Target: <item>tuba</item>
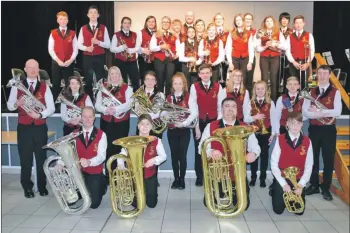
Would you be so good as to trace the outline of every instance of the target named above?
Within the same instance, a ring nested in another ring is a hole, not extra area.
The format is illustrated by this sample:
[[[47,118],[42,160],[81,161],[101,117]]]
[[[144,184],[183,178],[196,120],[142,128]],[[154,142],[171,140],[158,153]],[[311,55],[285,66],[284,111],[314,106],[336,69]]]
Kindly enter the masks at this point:
[[[246,163],[245,159],[246,147],[246,138],[257,130],[257,126],[233,126],[226,128],[221,128],[214,131],[213,136],[210,137],[203,142],[202,151],[202,161],[203,167],[204,187],[205,199],[208,210],[217,217],[233,217],[242,213],[247,208],[246,175]],[[223,146],[224,152],[223,157],[219,160],[208,160],[208,156],[206,151],[207,145],[213,142],[218,142]],[[229,172],[230,166],[233,166],[235,178],[235,187],[237,199],[237,206],[232,203],[233,190]],[[224,200],[229,200],[226,203],[220,200],[220,184],[224,195]]]
[[[290,213],[302,213],[304,210],[304,202],[302,198],[298,195],[292,192],[284,192],[283,197],[285,205],[287,209]],[[283,170],[284,177],[289,180],[290,180],[295,190],[298,186],[296,178],[297,174],[300,172],[299,168],[291,166]]]
[[[85,184],[83,176],[82,176],[79,158],[76,151],[74,138],[79,136],[83,131],[72,133],[66,136],[60,138],[44,146],[43,149],[52,149],[56,151],[59,156],[51,156],[47,158],[43,166],[44,171],[48,181],[57,200],[63,211],[68,214],[74,214],[78,215],[83,213],[88,210],[91,204],[91,200],[89,192]],[[64,163],[64,167],[60,168],[51,165],[55,163]],[[81,199],[79,199],[79,194],[80,192]]]
[[[264,120],[260,119],[258,120],[261,128],[261,130],[260,134],[263,135],[267,134],[269,133],[265,127],[264,122]],[[254,107],[259,115],[260,111],[258,107],[257,108],[256,104],[254,100],[251,101],[254,103]]]
[[[69,119],[73,119],[81,116],[82,109],[70,101],[65,98],[63,92],[64,94],[64,89],[62,89],[61,93],[59,95],[56,100],[55,104],[59,103],[63,103],[68,106],[72,108],[73,109],[67,109],[67,114]],[[82,125],[81,121],[79,125]]]
[[[308,99],[312,103],[320,110],[328,110],[328,108],[326,107],[316,99],[311,96],[306,90],[302,90],[300,94],[300,96],[306,99]],[[325,118],[317,118],[317,120],[323,124],[328,125],[330,125],[334,122],[335,118],[333,117],[327,117]]]
[[[133,218],[141,214],[145,207],[146,203],[143,168],[144,164],[144,151],[148,144],[156,139],[155,135],[146,137],[140,136],[131,136],[118,139],[112,143],[118,145],[126,149],[128,153],[128,157],[120,154],[114,155],[107,160],[107,168],[110,179],[110,196],[113,212],[122,218]],[[125,160],[127,165],[126,169],[112,169],[112,163],[116,162],[117,159],[121,159]],[[123,210],[123,208],[128,207],[133,203],[134,198],[136,198],[137,202],[136,208],[132,210]]]

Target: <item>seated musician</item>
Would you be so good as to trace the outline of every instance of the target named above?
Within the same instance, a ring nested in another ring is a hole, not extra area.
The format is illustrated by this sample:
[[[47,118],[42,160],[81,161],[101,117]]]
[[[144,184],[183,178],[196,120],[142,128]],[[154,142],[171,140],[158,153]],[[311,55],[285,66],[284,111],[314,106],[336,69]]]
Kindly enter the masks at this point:
[[[274,186],[270,194],[272,197],[272,201],[273,211],[277,214],[282,214],[286,206],[284,201],[283,194],[285,192],[293,192],[297,195],[301,196],[304,203],[304,209],[305,207],[305,187],[310,178],[313,165],[313,148],[310,139],[301,132],[303,123],[302,118],[302,113],[298,112],[292,112],[288,114],[287,125],[287,132],[278,136],[271,157],[271,170],[277,182],[274,180]],[[293,188],[293,186],[289,179],[284,178],[283,170],[292,166],[299,168],[300,172],[295,176],[299,186]],[[299,214],[299,216],[303,214],[304,210]]]
[[[245,125],[245,123],[238,120],[236,120],[237,114],[237,104],[233,98],[227,97],[222,102],[222,119],[217,120],[212,122],[208,124],[204,130],[198,149],[201,154],[203,141],[211,136],[212,136],[214,131],[219,128],[223,128],[232,126]],[[261,151],[256,137],[254,133],[248,137],[247,144],[246,162],[251,163],[256,160],[259,156]],[[210,156],[210,159],[218,159],[223,157],[223,147],[217,147],[210,143],[206,149],[208,156]],[[233,192],[232,196],[233,200],[232,201],[234,205],[237,203],[236,193],[235,186],[235,179],[234,174],[233,167],[230,167],[230,177],[232,182]],[[249,193],[250,189],[248,185],[248,181],[245,176],[247,192],[247,199],[248,203],[246,209],[250,208],[249,207]]]
[[[158,199],[158,186],[157,167],[166,160],[166,155],[161,139],[157,138],[157,139],[148,144],[145,150],[144,156],[143,161],[144,159],[144,180],[145,184],[146,204],[149,208],[153,208],[157,205]],[[144,114],[139,117],[138,122],[139,136],[149,136],[152,128],[152,120],[151,116],[147,114]],[[123,159],[118,159],[118,169],[125,169],[125,165]],[[123,148],[120,154],[127,156],[127,151]],[[137,207],[136,200],[136,196],[132,205]]]

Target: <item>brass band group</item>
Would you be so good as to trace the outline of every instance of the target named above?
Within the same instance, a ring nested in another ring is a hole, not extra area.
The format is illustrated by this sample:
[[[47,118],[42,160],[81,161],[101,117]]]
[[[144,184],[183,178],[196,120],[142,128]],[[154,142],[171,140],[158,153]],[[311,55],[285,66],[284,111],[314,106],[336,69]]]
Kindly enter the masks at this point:
[[[89,208],[98,208],[109,184],[112,210],[121,217],[128,218],[138,216],[145,207],[154,208],[158,201],[158,166],[170,158],[174,176],[171,189],[184,190],[187,165],[187,157],[191,136],[195,142],[195,149],[189,153],[193,156],[196,176],[195,186],[204,186],[204,204],[215,216],[230,217],[240,214],[249,207],[249,189],[254,187],[258,178],[260,187],[265,188],[269,161],[274,179],[268,191],[272,198],[272,205],[275,213],[282,214],[285,208],[291,213],[303,214],[305,207],[305,196],[322,192],[323,198],[330,201],[332,196],[329,190],[332,178],[336,139],[336,118],[340,116],[342,108],[340,93],[330,82],[331,69],[327,66],[317,67],[316,80],[311,79],[311,65],[314,55],[314,40],[312,34],[304,30],[304,17],[300,15],[294,17],[292,21],[293,28],[289,28],[291,17],[287,12],[281,14],[278,21],[272,16],[265,17],[259,30],[252,28],[253,15],[249,13],[234,15],[233,28],[228,31],[223,14],[215,14],[207,26],[190,11],[185,14],[185,24],[178,19],[172,20],[167,16],[162,17],[158,25],[155,16],[147,16],[143,29],[139,32],[130,31],[132,18],[122,17],[120,30],[114,33],[111,41],[105,25],[98,23],[99,13],[97,7],[91,6],[88,10],[89,23],[81,27],[79,34],[67,27],[69,15],[62,11],[57,14],[58,27],[51,31],[47,48],[52,59],[52,89],[38,77],[39,63],[31,58],[25,64],[26,77],[22,79],[18,76],[10,79],[8,86],[12,87],[7,106],[10,111],[18,110],[18,146],[21,168],[21,182],[26,198],[34,197],[31,177],[33,154],[35,154],[39,195],[47,196],[46,179],[65,213],[82,213]],[[64,136],[47,145],[47,119],[55,112],[55,103],[60,103],[60,114],[64,123],[63,132]],[[79,49],[82,53],[84,78],[74,75],[74,63]],[[129,136],[131,112],[138,117],[136,135]],[[105,54],[107,49],[116,54],[106,76]],[[321,148],[324,166],[323,183],[319,183],[319,160]],[[171,155],[166,154],[163,144],[162,136],[166,129]],[[260,66],[262,80],[254,80],[255,65]],[[100,128],[94,126],[95,112],[101,113]],[[309,121],[308,136],[304,135],[301,129],[305,120]],[[54,149],[59,155],[46,157],[45,148]],[[274,147],[270,156],[268,149],[274,140]],[[247,176],[246,167],[250,167],[251,177]],[[61,90],[61,79],[65,80],[65,87]]]

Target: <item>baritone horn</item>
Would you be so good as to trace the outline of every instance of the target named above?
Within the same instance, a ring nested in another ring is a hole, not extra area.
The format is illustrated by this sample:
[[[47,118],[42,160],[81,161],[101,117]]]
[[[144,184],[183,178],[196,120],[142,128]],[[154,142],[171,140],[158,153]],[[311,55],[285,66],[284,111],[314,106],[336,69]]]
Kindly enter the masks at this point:
[[[288,212],[293,213],[302,213],[304,210],[304,202],[301,196],[297,195],[292,191],[290,192],[284,192],[283,195],[284,202]],[[297,182],[296,177],[300,171],[300,169],[296,167],[292,166],[283,170],[284,177],[290,181],[295,189],[297,189],[298,185]]]

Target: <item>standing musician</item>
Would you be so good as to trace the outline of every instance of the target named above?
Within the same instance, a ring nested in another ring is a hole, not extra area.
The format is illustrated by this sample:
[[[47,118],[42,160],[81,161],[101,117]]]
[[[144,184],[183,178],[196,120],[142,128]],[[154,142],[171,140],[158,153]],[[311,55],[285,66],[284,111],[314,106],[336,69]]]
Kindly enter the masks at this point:
[[[48,43],[48,50],[50,55],[52,59],[52,70],[53,92],[54,98],[57,98],[60,92],[61,88],[61,79],[63,76],[66,85],[68,85],[68,80],[71,75],[72,77],[74,73],[73,68],[73,63],[78,53],[77,40],[75,31],[67,28],[68,20],[68,15],[65,11],[61,11],[56,14],[58,26],[58,28],[51,30],[51,32]]]
[[[237,105],[237,117],[236,117],[239,121],[243,121],[244,116],[243,114],[243,110],[245,105],[249,104],[249,93],[246,89],[243,82],[243,73],[241,70],[235,69],[230,74],[227,80],[226,81],[226,86],[225,90],[227,97],[234,98]]]
[[[290,63],[289,66],[289,75],[298,77],[301,85],[301,90],[308,86],[305,82],[305,78],[308,82],[309,73],[308,69],[314,57],[315,49],[314,38],[311,33],[304,30],[305,23],[304,20],[304,16],[300,15],[294,17],[294,33],[290,35],[287,39],[287,45],[286,56]],[[305,75],[300,75],[305,71]]]
[[[81,27],[79,34],[78,41],[78,48],[83,51],[83,64],[85,87],[86,92],[88,93],[91,99],[93,99],[92,82],[93,84],[93,72],[95,72],[97,81],[104,77],[105,73],[104,67],[105,63],[105,49],[110,49],[110,40],[108,32],[106,26],[97,22],[99,15],[98,8],[95,6],[90,6],[87,15],[90,21],[89,23]]]
[[[216,27],[214,23],[210,23],[207,27],[207,37],[202,39],[199,44],[198,51],[198,55],[204,62],[205,63],[211,65],[212,79],[213,82],[217,82],[219,78],[220,74],[219,73],[219,64],[223,61],[225,57],[225,53],[223,45],[223,43],[216,34]]]
[[[174,19],[172,22],[171,28],[175,35],[177,39],[176,42],[176,56],[174,57],[175,71],[176,72],[181,72],[182,68],[181,63],[179,60],[179,49],[180,43],[183,43],[186,39],[187,37],[185,33],[183,33],[183,26],[181,20],[177,19]]]
[[[248,91],[251,90],[252,80],[248,80],[248,71],[252,70],[252,66],[254,59],[254,53],[253,36],[248,32],[250,31],[245,30],[243,19],[244,19],[240,13],[234,16],[233,28],[228,37],[225,50],[226,50],[226,57],[228,61],[229,65],[229,70],[240,69],[243,73],[243,82]]]
[[[170,103],[178,106],[190,110],[191,112],[183,122],[178,122],[173,125],[168,124],[168,140],[171,152],[172,165],[174,176],[174,181],[171,186],[172,189],[178,189],[182,190],[185,189],[185,177],[187,165],[187,153],[190,140],[191,133],[189,128],[187,128],[198,116],[198,111],[196,105],[190,97],[188,90],[186,76],[182,73],[176,73],[172,79],[172,89],[171,94],[167,96],[167,101]],[[191,28],[189,26],[188,30]]]
[[[161,139],[157,138],[157,139],[149,143],[146,148],[143,159],[144,163],[144,180],[145,184],[146,204],[149,208],[155,208],[157,204],[158,200],[158,186],[157,167],[166,160],[166,153],[163,146]],[[152,128],[152,118],[149,114],[144,114],[139,117],[137,125],[139,130],[139,136],[149,136]],[[118,169],[125,169],[124,159],[118,159]],[[120,154],[127,156],[127,151],[123,148]],[[135,196],[132,206],[137,206],[136,201],[137,201]]]
[[[214,131],[219,128],[224,128],[232,126],[247,125],[243,122],[237,120],[237,103],[233,98],[229,97],[222,100],[222,119],[216,120],[208,124],[205,128],[199,145],[198,149],[202,154],[202,146],[204,141],[211,136],[213,136]],[[255,134],[250,134],[247,140],[247,152],[245,156],[247,163],[251,163],[255,161],[259,156],[261,151]],[[223,147],[215,143],[210,143],[206,149],[208,157],[209,156],[211,157],[207,159],[219,159],[223,157]],[[233,166],[231,165],[229,169],[230,176],[233,190],[232,189],[233,204],[236,205],[237,201],[236,191],[235,186],[235,180]],[[247,199],[247,204],[246,211],[249,207],[250,203],[249,195],[250,189],[248,185],[246,185]],[[232,163],[231,159],[229,158],[227,163]],[[204,206],[206,204],[204,198]],[[246,177],[247,184],[248,182]]]
[[[285,39],[293,33],[293,29],[292,29],[288,27],[290,22],[290,14],[288,12],[284,12],[279,15],[280,30],[284,36],[285,38]]]
[[[136,54],[140,49],[141,41],[141,37],[134,32],[130,31],[131,23],[131,18],[127,17],[123,17],[121,21],[121,31],[115,32],[112,38],[111,46],[110,51],[115,54],[114,65],[120,68],[124,82],[124,83],[128,84],[128,78],[129,76],[134,92],[139,88],[139,84],[140,76],[137,64],[136,58]]]
[[[127,137],[129,133],[130,121],[130,113],[131,97],[133,93],[132,88],[125,83],[124,83],[121,72],[118,67],[112,66],[108,72],[108,82],[103,84],[104,88],[106,89],[107,93],[103,92],[100,90],[97,94],[95,106],[97,111],[101,112],[100,128],[108,135],[107,138],[108,145],[107,149],[106,162],[112,155],[117,154],[121,151],[121,147],[113,144],[113,141],[120,138]],[[118,105],[113,102],[109,102],[108,92],[122,104]],[[106,176],[108,179],[108,172],[106,172]]]
[[[323,183],[321,186],[323,198],[329,201],[333,199],[329,190],[331,185],[334,166],[334,158],[336,147],[336,120],[334,119],[341,115],[342,109],[341,96],[339,90],[331,85],[330,81],[331,68],[325,64],[318,67],[317,72],[318,87],[311,89],[310,95],[319,103],[325,106],[325,109],[317,109],[317,107],[306,98],[302,107],[304,116],[310,119],[309,132],[309,136],[312,142],[314,154],[314,163],[310,182],[311,184],[306,190],[306,195],[310,195],[315,193],[319,193],[319,161],[320,151],[322,148],[322,154],[324,166],[323,173]]]
[[[218,119],[222,118],[221,105],[222,100],[226,97],[226,93],[218,82],[214,82],[211,80],[212,74],[212,66],[209,64],[202,64],[199,68],[199,72],[198,74],[201,79],[201,81],[192,84],[190,91],[190,101],[196,103],[196,109],[198,109],[198,115],[199,121],[194,130],[193,129],[193,134],[195,141],[195,170],[197,178],[196,181],[196,186],[203,186],[203,174],[201,156],[198,152],[198,147],[202,132],[207,124]]]
[[[270,81],[271,98],[273,101],[277,101],[277,94],[279,83],[278,75],[280,66],[280,56],[281,50],[286,50],[286,43],[283,35],[280,31],[277,23],[273,16],[268,16],[264,18],[261,27],[262,31],[260,35],[257,34],[255,42],[256,47],[256,51],[260,53],[260,66],[262,75],[262,79],[268,84]]]
[[[93,104],[88,94],[84,90],[83,84],[81,78],[76,76],[73,76],[69,78],[68,86],[65,89],[62,97],[70,102],[77,107],[81,109],[86,106],[90,106],[93,107]],[[60,111],[62,120],[64,121],[63,134],[65,136],[71,133],[76,129],[80,128],[81,118],[81,113],[77,114],[73,106],[65,105],[67,104],[60,100],[61,104]]]
[[[157,75],[157,81],[159,89],[163,91],[165,87],[164,83],[166,83],[166,92],[170,91],[171,83],[171,79],[175,71],[175,65],[173,61],[176,56],[176,42],[177,38],[171,30],[170,28],[171,24],[171,19],[167,16],[163,16],[161,20],[161,24],[156,33],[152,36],[150,44],[150,49],[154,56],[154,63],[155,71]]]
[[[259,128],[259,132],[256,133],[257,138],[261,149],[260,162],[260,187],[266,187],[266,173],[268,165],[269,155],[269,146],[272,141],[276,131],[275,114],[275,104],[270,98],[267,91],[267,84],[263,81],[259,81],[254,84],[252,98],[249,104],[245,105],[244,114],[244,122],[251,123]],[[251,180],[249,184],[251,186],[255,186],[256,181],[257,177],[258,163],[258,159],[255,162],[251,164]]]
[[[302,116],[302,112],[289,112],[287,120],[287,132],[278,136],[271,156],[271,170],[274,176],[274,180],[272,192],[272,201],[273,211],[277,214],[282,214],[285,208],[285,204],[283,196],[284,192],[294,192],[296,195],[301,196],[304,203],[304,210],[305,208],[305,193],[304,188],[310,179],[313,163],[313,151],[310,139],[301,132],[303,124]],[[295,176],[299,186],[293,188],[293,184],[287,179],[286,179],[283,173],[283,170],[289,167],[297,167],[301,171]],[[304,212],[303,209],[302,213],[296,213],[301,216]]]
[[[21,81],[25,88],[28,88],[28,91],[31,92],[36,101],[44,105],[45,109],[39,113],[35,112],[31,107],[35,107],[34,100],[25,101],[22,96],[29,96],[15,86],[12,86],[10,94],[7,104],[7,108],[11,111],[18,109],[18,121],[17,132],[18,150],[21,167],[21,184],[26,198],[31,198],[35,196],[32,190],[34,184],[31,180],[33,157],[33,151],[35,155],[37,173],[38,189],[41,196],[47,196],[48,192],[46,188],[46,177],[43,168],[44,161],[46,160],[46,153],[41,148],[47,144],[48,136],[47,137],[48,130],[46,122],[46,118],[53,114],[55,110],[53,98],[51,91],[48,85],[38,79],[39,69],[39,65],[37,61],[33,59],[29,59],[26,63],[24,69],[27,75],[26,79]],[[28,113],[24,110],[29,108]]]
[[[185,24],[183,26],[182,34],[186,35],[187,31],[188,28],[191,27],[195,27],[195,15],[193,11],[187,11],[185,15]]]
[[[197,19],[195,22],[194,27],[196,31],[196,38],[198,42],[198,43],[203,39],[206,37],[205,28],[205,22],[201,19]]]
[[[251,92],[253,85],[255,65],[256,62],[259,62],[259,54],[255,54],[255,52],[253,52],[253,57],[252,66],[250,70],[248,70],[247,75],[247,81],[246,86],[250,93],[252,93]],[[252,35],[252,41],[254,45],[254,40],[256,32],[256,29],[252,27],[253,20],[254,18],[252,14],[250,13],[246,13],[243,18],[244,20],[244,24],[245,28],[250,34],[251,37]]]
[[[144,27],[141,31],[140,35],[137,37],[141,39],[141,44],[139,52],[138,60],[139,70],[141,79],[141,83],[143,86],[145,74],[148,71],[154,71],[153,57],[151,52],[150,49],[150,42],[153,34],[157,31],[156,18],[153,16],[148,16],[145,21]]]

